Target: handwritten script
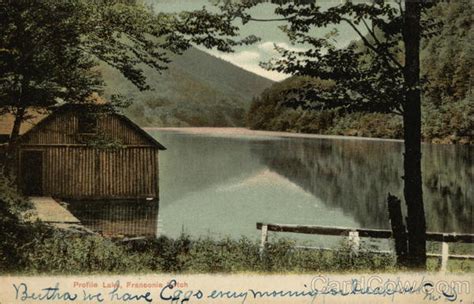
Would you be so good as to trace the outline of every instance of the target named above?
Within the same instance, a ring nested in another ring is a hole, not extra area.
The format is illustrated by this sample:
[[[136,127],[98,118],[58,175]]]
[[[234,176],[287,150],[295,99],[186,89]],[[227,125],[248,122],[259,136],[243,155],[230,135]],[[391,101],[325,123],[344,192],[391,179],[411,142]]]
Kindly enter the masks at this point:
[[[300,290],[259,290],[251,288],[244,290],[224,290],[214,289],[210,290],[181,288],[176,279],[172,279],[159,290],[143,289],[137,292],[123,291],[123,286],[118,279],[108,291],[91,291],[91,289],[81,288],[73,289],[61,288],[60,282],[43,288],[36,286],[32,287],[23,281],[12,284],[14,291],[14,301],[19,302],[55,302],[59,303],[80,302],[102,303],[117,302],[148,303],[210,303],[214,300],[225,300],[230,303],[252,303],[265,300],[265,304],[273,299],[303,300],[308,303],[317,303],[320,298],[322,303],[325,297],[348,297],[358,295],[377,297],[400,297],[404,295],[418,294],[422,300],[429,302],[456,302],[460,291],[459,285],[447,284],[425,280],[417,282],[404,282],[400,280],[375,280],[371,281],[356,279],[345,281],[330,280],[322,276],[316,276],[310,284],[303,284]]]

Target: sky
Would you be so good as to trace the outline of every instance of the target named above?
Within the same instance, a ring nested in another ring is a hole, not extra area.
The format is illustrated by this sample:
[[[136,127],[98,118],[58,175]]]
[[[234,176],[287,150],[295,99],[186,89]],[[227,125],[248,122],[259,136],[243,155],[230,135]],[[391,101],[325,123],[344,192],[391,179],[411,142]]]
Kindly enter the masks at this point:
[[[278,27],[286,23],[282,22],[250,22],[245,25],[238,24],[240,27],[242,37],[249,35],[256,35],[262,39],[258,42],[249,46],[237,47],[234,53],[223,53],[211,48],[211,50],[201,47],[198,48],[217,57],[227,61],[244,69],[273,80],[280,81],[290,76],[288,75],[274,71],[269,71],[262,68],[259,64],[267,61],[273,58],[278,58],[278,54],[274,48],[275,44],[281,47],[294,50],[303,50],[306,48],[301,45],[292,45],[287,37]],[[215,9],[208,0],[148,0],[153,6],[155,11],[169,13],[200,9],[204,6],[210,10]],[[263,4],[255,7],[251,10],[252,17],[266,19],[278,17],[273,12],[274,6],[271,4]],[[355,35],[348,26],[338,26],[339,35],[336,44],[341,47],[346,45],[352,40],[356,38]],[[320,0],[321,6],[326,7],[341,3],[341,0]],[[313,30],[312,34],[322,36],[329,32],[333,28]]]

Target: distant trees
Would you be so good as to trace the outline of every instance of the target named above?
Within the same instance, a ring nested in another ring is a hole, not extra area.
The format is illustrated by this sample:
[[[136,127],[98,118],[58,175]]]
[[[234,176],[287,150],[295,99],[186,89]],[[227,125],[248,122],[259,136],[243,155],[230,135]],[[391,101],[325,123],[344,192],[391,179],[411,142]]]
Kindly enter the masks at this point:
[[[254,99],[247,114],[246,125],[253,129],[260,129],[278,131],[292,131],[310,133],[323,133],[333,127],[335,119],[339,114],[337,110],[331,109],[316,111],[309,111],[298,108],[294,109],[290,107],[292,98],[298,95],[298,88],[311,86],[313,89],[317,89],[322,91],[331,90],[334,84],[332,80],[323,80],[306,76],[294,76],[274,84],[260,95]]]
[[[474,39],[474,33],[472,30],[472,16],[474,10],[472,1],[466,0],[441,2],[430,10],[429,14],[432,19],[443,21],[443,26],[439,30],[439,35],[426,39],[422,46],[422,65],[424,68],[422,71],[422,76],[429,80],[424,87],[424,95],[428,98],[430,103],[440,104],[452,102],[456,100],[462,100],[472,93],[470,88],[472,85],[472,69],[468,68],[474,64],[474,59],[472,52],[471,40]]]

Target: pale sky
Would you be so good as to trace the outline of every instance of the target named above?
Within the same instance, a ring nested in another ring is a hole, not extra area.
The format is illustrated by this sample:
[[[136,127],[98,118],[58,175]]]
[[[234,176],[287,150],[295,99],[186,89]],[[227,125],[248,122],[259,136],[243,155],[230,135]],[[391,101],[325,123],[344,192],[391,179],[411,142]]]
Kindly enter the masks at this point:
[[[243,26],[239,22],[237,25],[241,26],[241,30],[242,36],[255,35],[261,38],[261,41],[249,46],[240,47],[236,48],[234,53],[223,53],[216,50],[211,50],[201,47],[197,47],[204,51],[229,62],[242,68],[267,78],[278,81],[286,78],[290,76],[273,71],[268,71],[260,67],[258,63],[267,61],[272,58],[277,58],[278,54],[274,49],[274,44],[288,49],[299,50],[304,50],[304,46],[300,45],[291,45],[287,37],[277,26],[285,24],[284,22],[250,22]],[[212,4],[207,0],[147,0],[152,3],[156,12],[176,12],[200,9],[204,6],[210,10],[214,10]],[[268,3],[254,7],[251,12],[253,17],[264,19],[274,18],[277,16],[273,12],[274,6]],[[356,39],[355,33],[347,26],[338,26],[339,36],[336,41],[338,46],[346,46],[351,40]],[[341,0],[324,0],[320,2],[323,7],[340,4]],[[311,34],[323,36],[332,29],[318,29]]]

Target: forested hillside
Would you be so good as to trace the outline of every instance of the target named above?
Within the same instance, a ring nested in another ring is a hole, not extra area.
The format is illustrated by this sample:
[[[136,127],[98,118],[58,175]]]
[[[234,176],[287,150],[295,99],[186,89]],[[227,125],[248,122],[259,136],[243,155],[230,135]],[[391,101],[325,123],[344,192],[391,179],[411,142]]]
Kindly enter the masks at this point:
[[[442,27],[438,30],[438,35],[423,40],[421,55],[421,73],[424,81],[423,88],[423,138],[427,141],[450,143],[474,143],[474,102],[471,88],[472,84],[474,53],[472,45],[474,38],[474,32],[472,25],[473,6],[470,0],[442,2],[429,11],[429,15],[442,23]],[[280,83],[275,84],[254,100],[247,117],[247,126],[254,129],[330,134],[363,136],[389,138],[402,138],[402,124],[401,117],[390,114],[376,114],[346,113],[340,109],[336,109],[321,111],[313,111],[298,109],[292,109],[285,106],[285,102],[289,97],[285,95],[292,88],[300,87],[304,84],[310,82],[327,90],[331,89],[330,83],[315,79],[299,77],[293,77]]]
[[[181,56],[173,56],[169,68],[160,74],[154,70],[144,67],[148,83],[153,90],[147,91],[140,91],[115,70],[105,65],[100,66],[107,85],[106,94],[119,93],[132,99],[133,104],[124,111],[130,118],[142,126],[243,126],[244,118],[253,97],[259,94],[274,82],[247,71],[195,48],[191,49]]]
[[[422,73],[427,82],[424,88],[424,135],[428,138],[444,138],[450,141],[455,141],[461,137],[467,137],[472,143],[474,135],[474,103],[472,89],[474,54],[473,44],[474,38],[474,29],[472,23],[474,12],[472,0],[455,1],[443,2],[431,10],[432,17],[441,20],[444,25],[440,34],[424,42],[421,54]]]

